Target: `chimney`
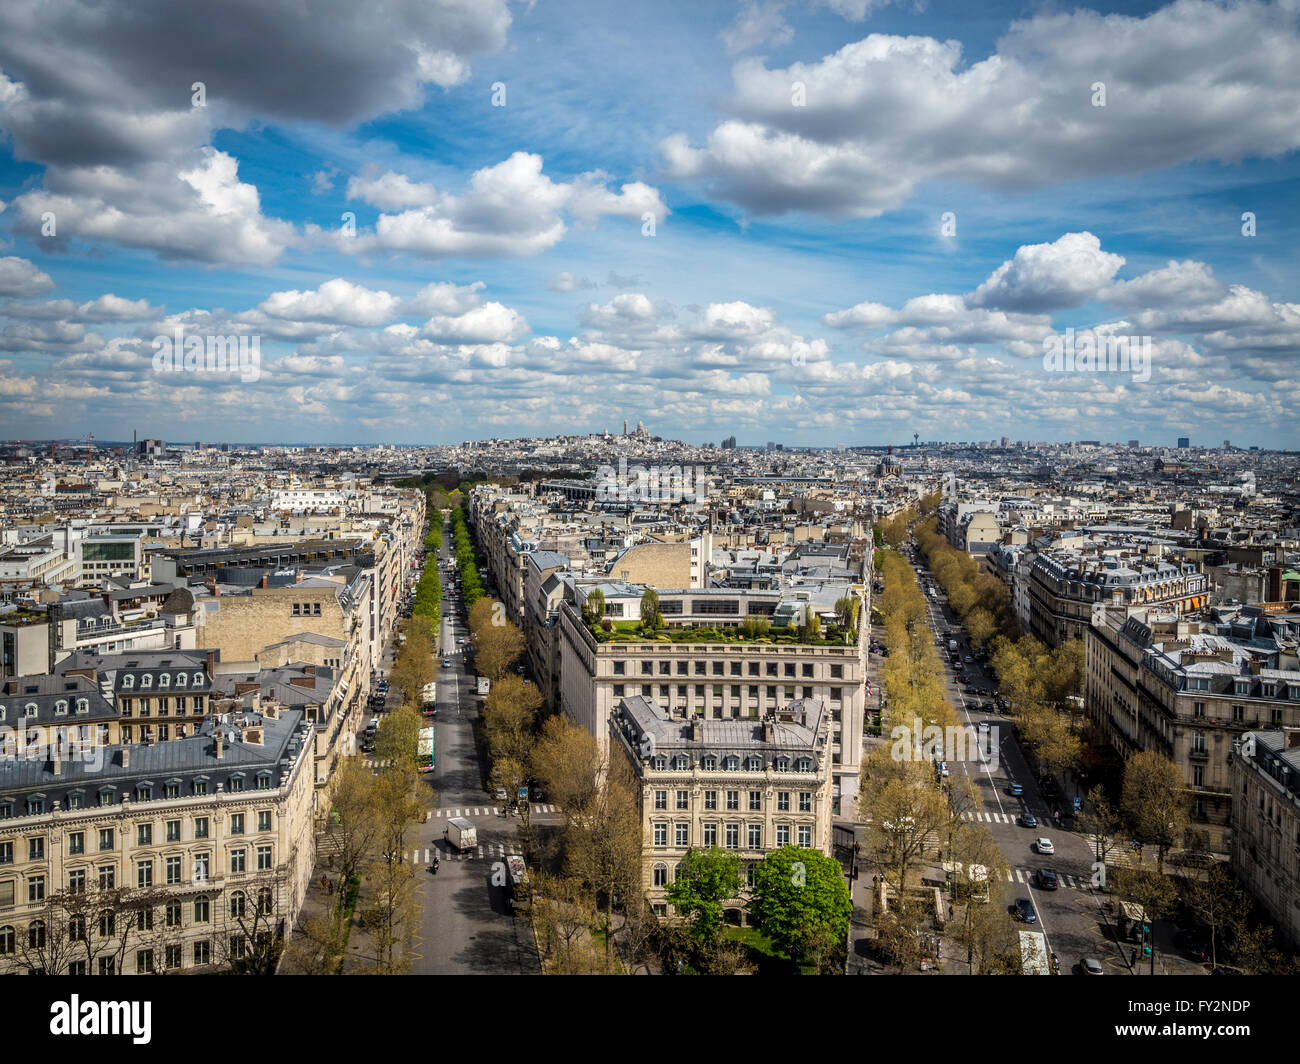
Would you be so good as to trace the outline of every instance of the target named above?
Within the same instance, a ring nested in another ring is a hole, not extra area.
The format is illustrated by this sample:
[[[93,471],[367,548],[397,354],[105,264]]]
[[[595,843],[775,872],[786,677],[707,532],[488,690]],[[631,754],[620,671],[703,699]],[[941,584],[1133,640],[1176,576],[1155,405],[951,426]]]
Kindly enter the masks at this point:
[[[121,748],[120,757],[121,767],[124,769],[128,769],[130,765],[129,745],[123,744]]]
[[[1300,745],[1300,730],[1294,729],[1285,730],[1286,749],[1293,749]]]
[[[296,582],[299,583],[302,581],[303,575],[303,571],[299,568],[296,573]]]
[[[214,735],[215,760],[222,760],[224,756],[224,740],[223,733],[218,730]]]
[[[691,721],[691,737],[693,742],[702,742],[702,723],[698,718]]]
[[[206,663],[205,661],[206,670],[209,680],[213,679],[215,666],[215,652],[209,649],[206,653]]]
[[[771,745],[774,741],[774,722],[770,719],[763,721],[763,742]]]
[[[264,572],[261,579],[260,586],[263,589],[268,588],[269,572],[265,571]]]

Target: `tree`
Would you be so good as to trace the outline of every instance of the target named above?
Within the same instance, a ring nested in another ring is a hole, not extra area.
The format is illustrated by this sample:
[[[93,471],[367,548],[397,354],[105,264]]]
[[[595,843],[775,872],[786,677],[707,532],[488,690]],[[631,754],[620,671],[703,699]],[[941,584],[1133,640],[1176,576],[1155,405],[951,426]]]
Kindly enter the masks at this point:
[[[1163,876],[1165,855],[1182,836],[1189,821],[1188,797],[1182,772],[1173,762],[1154,751],[1142,751],[1129,759],[1124,770],[1121,807],[1137,839],[1144,844],[1155,844],[1158,849],[1158,870]]]
[[[690,849],[679,864],[675,881],[668,885],[667,900],[681,912],[691,915],[694,934],[701,940],[713,940],[722,924],[723,902],[738,896],[742,887],[739,856],[715,847],[704,850]]]
[[[797,961],[816,960],[822,968],[829,967],[824,943],[831,941],[841,946],[845,943],[853,907],[848,887],[839,863],[818,851],[787,845],[769,853],[754,867],[754,884],[748,908],[751,917],[778,947]]]
[[[583,728],[562,715],[556,715],[546,720],[531,756],[532,771],[553,803],[558,806],[567,821],[592,805],[598,787],[598,780],[594,771],[598,758],[598,749],[594,738]]]
[[[1103,787],[1098,785],[1088,792],[1086,809],[1079,819],[1082,831],[1094,836],[1096,862],[1104,864],[1110,853],[1116,846],[1124,827],[1124,819],[1120,812],[1111,804]]]
[[[526,764],[533,745],[533,732],[538,712],[543,704],[543,697],[535,685],[513,674],[506,674],[494,683],[485,702],[483,717],[493,760],[508,758]]]
[[[1246,924],[1249,914],[1250,904],[1246,897],[1238,892],[1234,879],[1225,867],[1216,861],[1210,868],[1204,880],[1190,879],[1185,882],[1182,892],[1185,903],[1209,933],[1210,956],[1212,967],[1217,965],[1218,949],[1225,935]]]
[[[643,626],[652,630],[659,627],[661,620],[659,595],[654,589],[650,588],[643,593],[640,604],[640,618]]]
[[[1109,885],[1114,893],[1140,907],[1149,925],[1162,917],[1171,910],[1177,899],[1177,891],[1172,880],[1151,867],[1135,867],[1119,866],[1111,874]],[[1154,975],[1155,965],[1155,945],[1151,940],[1150,970]]]
[[[500,624],[488,624],[477,633],[476,663],[480,672],[488,677],[495,683],[507,674],[523,654],[525,647],[524,639],[518,627],[506,619]]]
[[[855,596],[842,596],[836,600],[834,608],[839,626],[845,630],[856,629],[861,605],[860,600]]]
[[[592,588],[587,593],[583,608],[583,619],[591,628],[605,617],[605,599],[603,593],[597,588]]]
[[[938,838],[947,827],[949,814],[947,799],[934,787],[932,769],[928,762],[891,760],[889,747],[881,746],[864,761],[859,801],[859,812],[868,825],[863,849],[867,863],[879,869],[888,884],[898,893],[906,892],[910,871],[930,847],[932,838]]]
[[[376,798],[376,776],[355,758],[346,758],[341,761],[336,771],[329,828],[320,845],[322,851],[331,853],[331,866],[339,869],[341,889],[338,893],[338,910],[342,908],[346,885],[356,877],[368,859],[380,829],[379,811]]]
[[[375,746],[375,756],[381,763],[386,761],[401,765],[407,772],[414,773],[417,761],[419,732],[425,727],[424,718],[409,704],[403,704],[400,708],[386,716],[376,735]]]

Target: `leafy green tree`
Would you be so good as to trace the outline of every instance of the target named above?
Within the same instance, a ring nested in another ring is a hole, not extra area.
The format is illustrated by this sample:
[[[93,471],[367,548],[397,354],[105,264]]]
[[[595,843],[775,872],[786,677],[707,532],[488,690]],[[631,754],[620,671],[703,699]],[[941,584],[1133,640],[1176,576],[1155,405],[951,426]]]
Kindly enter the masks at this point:
[[[1189,805],[1186,781],[1178,766],[1155,751],[1142,751],[1130,758],[1125,765],[1121,802],[1121,807],[1137,839],[1144,844],[1155,844],[1158,850],[1158,871],[1163,876],[1165,855],[1183,835],[1189,820]]]
[[[853,904],[840,864],[818,851],[788,845],[769,853],[754,869],[754,884],[749,905],[750,915],[775,944],[797,961],[809,960],[815,946],[828,939],[841,945],[845,942]]]
[[[647,589],[642,596],[640,604],[640,617],[642,625],[649,629],[659,628],[661,618],[660,611],[660,601],[658,593],[653,589]]]
[[[682,912],[691,915],[694,934],[699,938],[707,940],[715,938],[722,921],[723,902],[738,895],[741,888],[740,862],[737,855],[715,847],[706,850],[690,849],[678,866],[676,879],[668,886],[667,899]]]
[[[583,611],[583,618],[589,627],[596,626],[605,616],[605,599],[603,594],[598,588],[594,588],[587,593]]]

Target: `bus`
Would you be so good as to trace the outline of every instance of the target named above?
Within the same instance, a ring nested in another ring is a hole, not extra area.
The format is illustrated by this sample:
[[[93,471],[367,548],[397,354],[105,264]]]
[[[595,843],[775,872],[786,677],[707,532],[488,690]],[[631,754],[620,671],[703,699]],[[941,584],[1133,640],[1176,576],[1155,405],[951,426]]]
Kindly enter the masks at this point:
[[[1052,975],[1045,935],[1040,932],[1021,931],[1019,934],[1022,965],[1022,975]]]
[[[435,727],[431,725],[420,730],[418,738],[417,757],[417,763],[420,772],[430,772],[434,770],[435,734]]]
[[[527,869],[523,856],[516,854],[505,855],[505,862],[508,878],[507,893],[512,910],[519,911],[528,909],[532,902],[532,896]]]
[[[430,682],[423,687],[421,699],[423,716],[431,718],[437,716],[437,701],[436,682]]]

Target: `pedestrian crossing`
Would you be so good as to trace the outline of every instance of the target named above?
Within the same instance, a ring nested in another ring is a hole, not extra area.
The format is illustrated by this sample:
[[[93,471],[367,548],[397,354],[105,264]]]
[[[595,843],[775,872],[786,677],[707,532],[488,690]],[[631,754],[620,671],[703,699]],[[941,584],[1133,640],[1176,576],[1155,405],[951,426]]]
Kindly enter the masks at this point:
[[[500,816],[504,814],[504,808],[500,806],[491,806],[489,807],[442,808],[433,811],[433,817],[448,817]],[[530,813],[539,814],[558,812],[558,808],[550,804],[535,803],[530,806]]]
[[[969,822],[1002,823],[1016,823],[1018,815],[999,812],[974,812],[968,811],[962,813],[962,820]]]
[[[1006,882],[1034,887],[1038,886],[1034,869],[1023,867],[1018,867],[1006,872]],[[1091,884],[1088,876],[1075,876],[1058,871],[1057,876],[1062,888],[1085,891],[1091,889]]]
[[[509,852],[519,852],[518,844],[512,844],[513,848],[509,851],[504,843],[487,843],[478,845],[475,849],[462,852],[444,852],[432,847],[414,850],[405,855],[411,863],[428,865],[433,859],[435,852],[442,859],[453,861],[463,861],[479,858],[489,859],[502,858]]]

